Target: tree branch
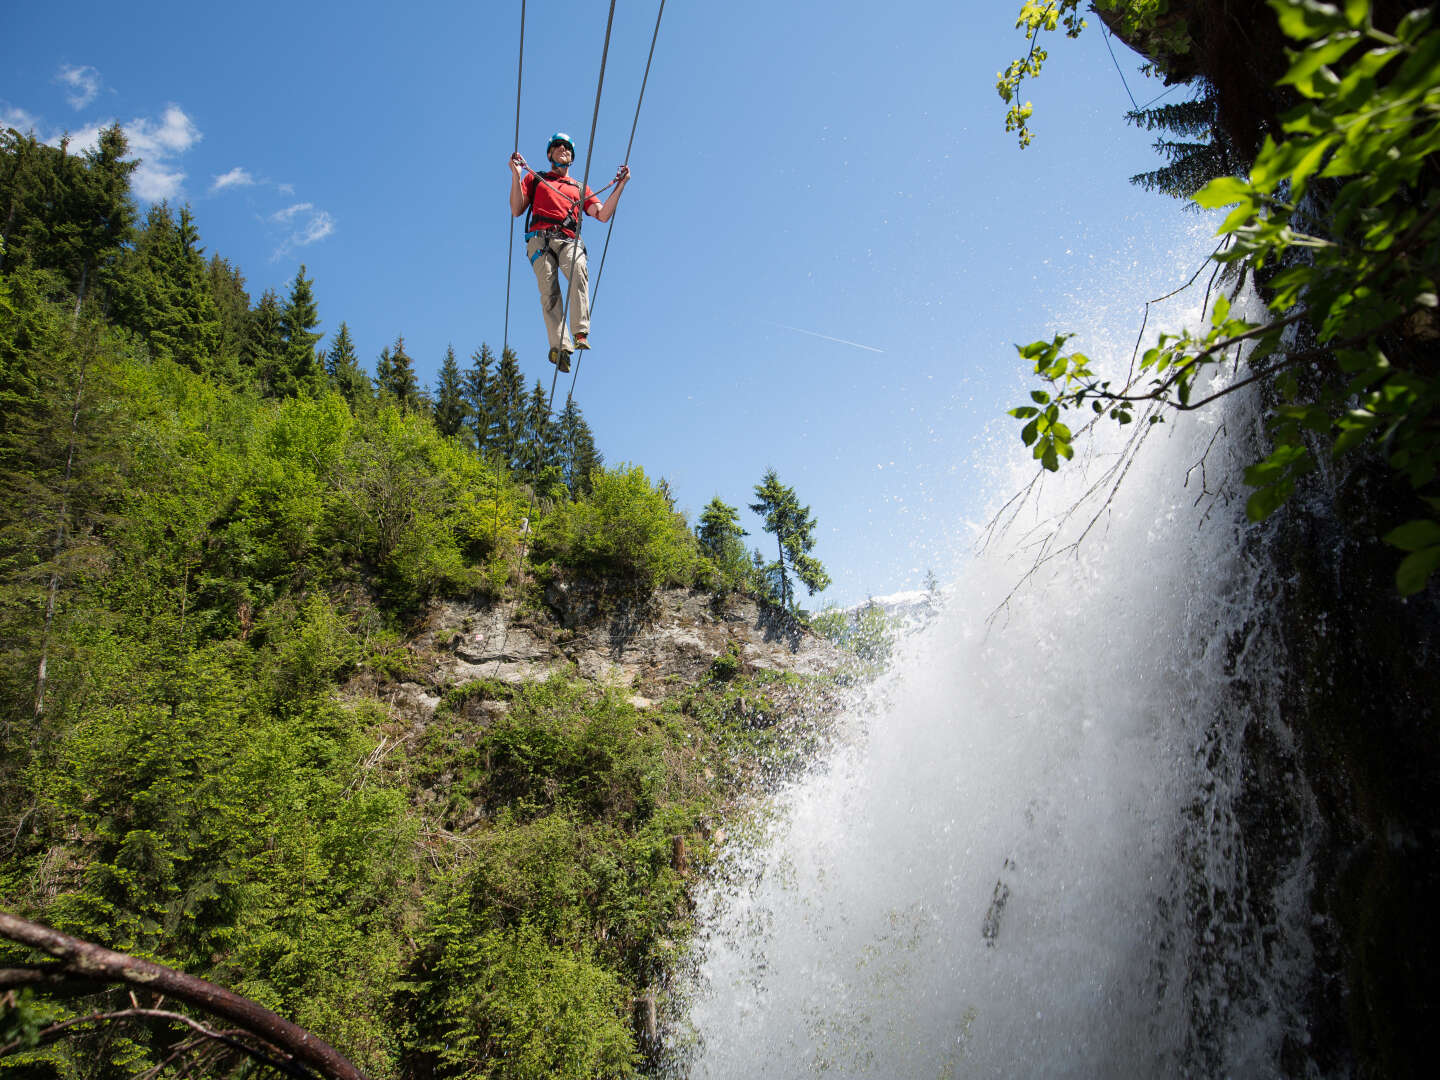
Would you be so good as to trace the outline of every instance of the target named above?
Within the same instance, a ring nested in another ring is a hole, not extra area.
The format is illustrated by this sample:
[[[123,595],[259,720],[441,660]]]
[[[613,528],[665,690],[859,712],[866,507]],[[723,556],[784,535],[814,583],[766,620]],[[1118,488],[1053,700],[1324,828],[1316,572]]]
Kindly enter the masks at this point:
[[[106,983],[118,983],[163,994],[231,1022],[262,1039],[331,1080],[366,1080],[358,1068],[341,1054],[312,1033],[248,999],[202,979],[144,960],[98,946],[0,911],[0,935],[55,957],[61,963],[42,970],[47,974]]]

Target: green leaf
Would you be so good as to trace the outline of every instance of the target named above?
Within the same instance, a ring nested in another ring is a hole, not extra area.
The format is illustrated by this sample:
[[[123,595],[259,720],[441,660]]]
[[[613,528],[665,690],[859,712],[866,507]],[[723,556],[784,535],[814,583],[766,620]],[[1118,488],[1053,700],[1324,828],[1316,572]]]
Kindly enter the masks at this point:
[[[1386,543],[1406,551],[1412,552],[1440,544],[1440,522],[1427,519],[1418,519],[1410,521],[1386,534],[1383,538]]]
[[[1293,489],[1293,483],[1286,482],[1260,488],[1251,494],[1247,500],[1246,507],[1247,518],[1254,523],[1265,520],[1288,499]]]
[[[1050,401],[1050,396],[1046,391],[1040,390],[1035,390],[1030,393],[1031,400],[1040,405],[1047,405]]]
[[[1397,590],[1404,596],[1416,595],[1426,587],[1430,575],[1440,568],[1440,545],[1414,552],[1406,557],[1397,569],[1396,576]]]
[[[1009,415],[1017,419],[1028,419],[1037,415],[1039,410],[1032,406],[1020,406],[1007,411]]]
[[[1360,38],[1359,32],[1350,31],[1333,35],[1314,44],[1297,54],[1287,73],[1279,81],[1279,85],[1292,85],[1305,96],[1314,99],[1324,96],[1325,90],[1340,85],[1327,66],[1340,59],[1351,49]]]
[[[1282,31],[1294,40],[1309,40],[1322,34],[1349,28],[1346,19],[1335,6],[1317,0],[1269,0],[1270,6],[1276,10]]]
[[[1237,177],[1226,176],[1213,179],[1193,195],[1193,201],[1204,208],[1213,209],[1253,198],[1254,190],[1250,183]]]

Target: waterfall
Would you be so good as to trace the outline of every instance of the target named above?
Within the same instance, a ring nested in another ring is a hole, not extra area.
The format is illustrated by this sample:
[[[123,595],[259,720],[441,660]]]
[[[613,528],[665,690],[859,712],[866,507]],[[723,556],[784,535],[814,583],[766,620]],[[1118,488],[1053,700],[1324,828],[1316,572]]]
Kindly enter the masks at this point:
[[[1304,1040],[1302,1020],[1292,1014],[1311,968],[1304,834],[1310,814],[1303,785],[1282,771],[1273,781],[1296,789],[1265,868],[1249,865],[1243,832],[1245,744],[1258,738],[1283,750],[1287,735],[1269,689],[1278,647],[1264,628],[1265,566],[1245,517],[1241,467],[1254,458],[1260,421],[1256,404],[1241,391],[1198,413],[1139,430],[1099,424],[1092,446],[1009,510],[1011,521],[973,560],[938,618],[904,644],[891,670],[846,717],[840,749],[760,810],[747,838],[732,843],[699,905],[701,932],[671,1038],[680,1074],[697,1078],[1267,1075]],[[1132,340],[1112,349],[1111,371],[1129,364]],[[1030,482],[1034,463],[1017,463],[1010,490]],[[1125,449],[1132,434],[1145,444],[1132,460]]]

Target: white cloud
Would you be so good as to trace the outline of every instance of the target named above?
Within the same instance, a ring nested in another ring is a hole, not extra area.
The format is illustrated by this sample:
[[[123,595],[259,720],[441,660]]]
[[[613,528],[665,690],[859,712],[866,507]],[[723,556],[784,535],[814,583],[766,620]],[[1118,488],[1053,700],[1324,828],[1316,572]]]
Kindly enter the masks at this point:
[[[297,248],[308,246],[332,235],[336,229],[335,219],[329,212],[316,208],[309,202],[292,205],[271,215],[269,221],[291,227],[289,233],[272,255],[272,261],[281,259]]]
[[[90,66],[62,65],[55,80],[71,88],[71,93],[67,94],[67,101],[75,110],[83,109],[96,99],[103,85],[103,81],[98,70]]]
[[[170,104],[166,109],[161,122],[157,125],[152,121],[142,118],[134,120],[125,129],[133,151],[143,156],[166,157],[187,151],[204,136],[180,107]]]
[[[178,169],[170,168],[151,160],[145,160],[132,175],[132,189],[138,198],[151,203],[176,198],[182,190],[186,173]]]
[[[225,173],[215,177],[210,188],[211,194],[233,187],[246,187],[255,185],[256,181],[252,175],[242,167],[236,167]]]
[[[298,215],[313,210],[313,204],[307,202],[293,205],[272,214],[270,220],[277,223],[287,223],[291,221]]]
[[[69,140],[68,149],[70,153],[80,153],[98,149],[100,132],[105,125],[96,123],[68,133]],[[60,136],[55,136],[48,142],[52,145],[59,145]]]
[[[325,211],[316,211],[304,229],[301,245],[307,245],[319,241],[331,235],[335,229],[334,217]]]
[[[186,173],[171,159],[186,152],[204,137],[195,124],[179,106],[172,104],[167,107],[159,123],[142,117],[133,120],[124,128],[132,153],[142,160],[132,179],[133,190],[139,198],[152,202],[176,197],[181,193]]]
[[[11,106],[7,106],[0,110],[0,126],[7,128],[12,128],[24,134],[35,131],[38,121],[34,116],[23,109]]]

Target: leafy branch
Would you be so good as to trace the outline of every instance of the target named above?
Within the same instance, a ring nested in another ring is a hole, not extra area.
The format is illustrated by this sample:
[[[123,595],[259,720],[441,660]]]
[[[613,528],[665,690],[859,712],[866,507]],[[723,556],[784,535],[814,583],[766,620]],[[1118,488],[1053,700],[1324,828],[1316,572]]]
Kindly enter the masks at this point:
[[[1440,208],[1425,181],[1440,152],[1440,39],[1430,10],[1412,11],[1391,34],[1373,27],[1368,0],[1329,4],[1311,0],[1270,0],[1284,32],[1299,45],[1280,84],[1293,87],[1304,102],[1284,117],[1281,138],[1266,138],[1247,177],[1215,178],[1193,196],[1204,209],[1231,208],[1217,232],[1230,241],[1211,257],[1253,274],[1270,268],[1265,314],[1255,321],[1234,316],[1229,297],[1217,297],[1205,333],[1162,334],[1121,386],[1098,375],[1084,354],[1063,352],[1069,334],[1017,347],[1046,385],[1009,414],[1025,422],[1020,435],[1044,469],[1054,471],[1075,452],[1068,413],[1081,407],[1125,425],[1134,421],[1137,403],[1154,403],[1148,423],[1162,423],[1167,412],[1194,411],[1246,386],[1264,382],[1276,400],[1269,422],[1272,452],[1246,469],[1248,517],[1261,521],[1284,503],[1315,464],[1309,440],[1327,439],[1332,458],[1366,445],[1377,449],[1432,513],[1389,532],[1384,539],[1408,553],[1397,570],[1397,586],[1404,595],[1419,591],[1440,564],[1440,389],[1434,377]],[[1232,348],[1243,357],[1246,373],[1197,396]],[[1311,192],[1318,182],[1325,188],[1323,201]],[[1321,377],[1299,378],[1309,368]]]

